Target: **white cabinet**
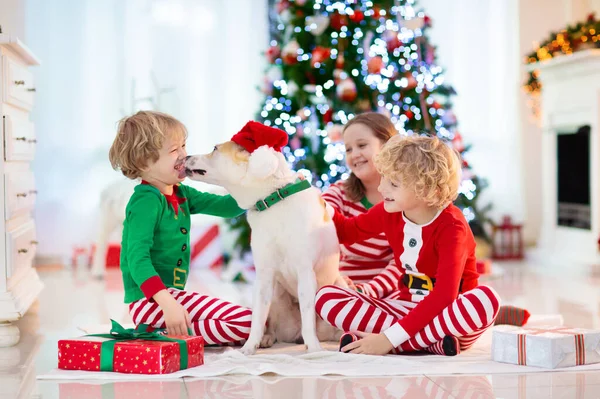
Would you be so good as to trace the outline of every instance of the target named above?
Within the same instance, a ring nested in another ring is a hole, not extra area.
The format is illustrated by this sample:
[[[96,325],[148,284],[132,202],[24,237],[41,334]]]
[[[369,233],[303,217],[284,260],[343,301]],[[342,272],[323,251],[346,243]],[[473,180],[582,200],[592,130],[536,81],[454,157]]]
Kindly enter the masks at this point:
[[[30,164],[34,157],[37,144],[34,125],[30,119],[30,111],[33,106],[36,89],[30,67],[38,64],[37,58],[17,39],[5,34],[0,34],[0,109],[2,140],[0,140],[0,186],[3,192],[0,196],[0,210],[4,215],[0,219],[0,347],[15,345],[19,339],[19,330],[11,322],[20,319],[34,302],[42,288],[42,284],[33,265],[37,245],[35,223],[32,214],[37,193],[34,177]]]

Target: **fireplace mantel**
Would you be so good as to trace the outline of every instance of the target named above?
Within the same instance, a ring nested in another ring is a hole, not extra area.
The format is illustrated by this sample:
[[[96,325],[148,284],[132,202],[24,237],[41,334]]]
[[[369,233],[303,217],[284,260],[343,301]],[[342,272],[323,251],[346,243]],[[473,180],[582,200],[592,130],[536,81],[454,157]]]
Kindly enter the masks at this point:
[[[600,253],[598,249],[598,239],[600,235],[600,137],[599,133],[600,121],[600,49],[590,49],[531,65],[530,69],[537,69],[542,87],[541,95],[542,155],[542,228],[536,253],[546,261],[552,263],[560,263],[564,266],[575,264],[600,264]],[[589,230],[558,225],[557,165],[557,143],[559,134],[573,133],[583,125],[590,125],[590,204],[591,226]]]

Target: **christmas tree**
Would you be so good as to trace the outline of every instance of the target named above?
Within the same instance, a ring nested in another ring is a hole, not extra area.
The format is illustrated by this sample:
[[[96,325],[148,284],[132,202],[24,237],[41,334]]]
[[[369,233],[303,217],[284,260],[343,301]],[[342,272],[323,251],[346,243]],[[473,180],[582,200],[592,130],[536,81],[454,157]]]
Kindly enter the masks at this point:
[[[433,21],[411,0],[278,0],[270,7],[271,43],[265,54],[269,65],[261,88],[266,97],[257,119],[270,126],[281,128],[289,134],[289,145],[282,151],[294,169],[305,173],[315,186],[323,189],[338,180],[346,178],[350,172],[344,163],[344,146],[340,139],[343,125],[356,114],[367,111],[387,113],[401,134],[428,133],[449,141],[462,155],[467,151],[457,130],[457,122],[452,110],[451,96],[456,93],[444,80],[443,69],[436,64],[435,49],[428,41],[427,32]],[[456,205],[462,209],[475,235],[488,239],[484,227],[487,209],[477,208],[477,199],[486,182],[474,174],[463,156],[463,177]],[[239,252],[249,251],[250,230],[244,216],[231,221],[231,227],[239,232],[236,247]]]

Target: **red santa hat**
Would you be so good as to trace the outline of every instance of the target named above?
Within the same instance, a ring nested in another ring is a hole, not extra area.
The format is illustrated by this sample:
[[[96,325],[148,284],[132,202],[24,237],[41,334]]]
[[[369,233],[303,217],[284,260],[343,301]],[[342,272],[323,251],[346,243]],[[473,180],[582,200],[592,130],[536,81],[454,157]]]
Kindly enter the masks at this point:
[[[288,141],[288,134],[280,129],[267,126],[258,122],[253,121],[249,121],[242,129],[231,138],[231,140],[242,147],[251,154],[248,163],[248,171],[257,178],[265,178],[274,173],[277,169],[279,165],[279,157],[277,152],[280,152],[282,147],[286,145]]]

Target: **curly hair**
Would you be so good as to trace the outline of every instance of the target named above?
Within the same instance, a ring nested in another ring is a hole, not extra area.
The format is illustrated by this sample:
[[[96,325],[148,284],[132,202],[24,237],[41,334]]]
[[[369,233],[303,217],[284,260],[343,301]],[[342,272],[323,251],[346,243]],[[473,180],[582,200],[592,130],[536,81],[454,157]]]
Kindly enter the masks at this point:
[[[139,178],[146,167],[159,159],[159,152],[167,138],[176,139],[187,139],[187,130],[181,122],[172,116],[157,111],[140,111],[133,115],[122,119],[118,123],[117,135],[109,151],[109,159],[113,169],[119,170],[127,177],[131,179]]]
[[[424,201],[430,206],[440,209],[457,198],[461,175],[461,167],[460,156],[456,151],[436,137],[422,136],[416,134],[411,136],[397,136],[390,139],[375,158],[375,165],[379,173],[404,187],[413,189],[417,198]]]

